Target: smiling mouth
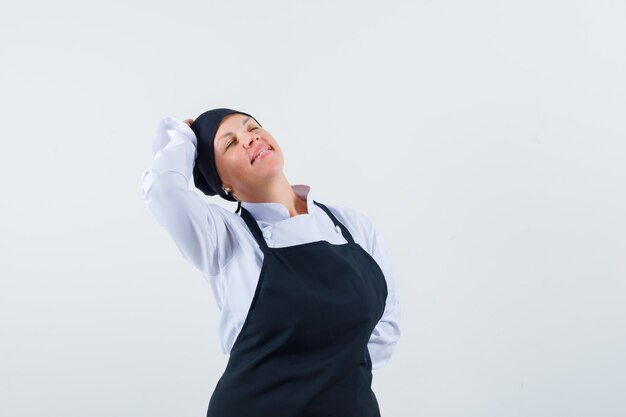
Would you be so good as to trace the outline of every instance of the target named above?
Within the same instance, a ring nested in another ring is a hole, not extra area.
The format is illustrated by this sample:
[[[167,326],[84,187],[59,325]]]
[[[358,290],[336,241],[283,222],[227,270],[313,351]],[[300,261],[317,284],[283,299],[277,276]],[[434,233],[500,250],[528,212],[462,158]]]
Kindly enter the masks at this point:
[[[261,151],[251,162],[251,164],[255,164],[253,163],[258,159],[264,154],[268,152],[272,151],[272,149],[271,147],[267,147],[266,149]]]

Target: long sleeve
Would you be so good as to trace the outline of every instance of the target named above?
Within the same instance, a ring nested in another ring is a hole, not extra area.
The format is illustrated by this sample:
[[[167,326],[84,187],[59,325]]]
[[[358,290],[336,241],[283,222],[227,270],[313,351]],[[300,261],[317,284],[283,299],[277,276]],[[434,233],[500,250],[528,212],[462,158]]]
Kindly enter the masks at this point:
[[[217,276],[223,265],[229,262],[227,258],[232,252],[229,247],[229,240],[221,238],[227,235],[226,225],[219,213],[217,205],[207,203],[197,194],[189,189],[189,185],[196,155],[196,138],[189,126],[179,120],[166,116],[160,122],[154,133],[153,146],[154,158],[151,167],[142,173],[142,197],[157,221],[169,234],[184,257],[206,276]]]
[[[366,244],[368,251],[380,266],[385,276],[387,284],[388,290],[385,309],[381,318],[373,331],[368,343],[368,347],[372,361],[372,368],[376,369],[384,367],[390,359],[401,334],[400,327],[400,320],[401,312],[399,299],[396,291],[395,278],[389,253],[387,251],[383,238],[369,222],[369,233]]]

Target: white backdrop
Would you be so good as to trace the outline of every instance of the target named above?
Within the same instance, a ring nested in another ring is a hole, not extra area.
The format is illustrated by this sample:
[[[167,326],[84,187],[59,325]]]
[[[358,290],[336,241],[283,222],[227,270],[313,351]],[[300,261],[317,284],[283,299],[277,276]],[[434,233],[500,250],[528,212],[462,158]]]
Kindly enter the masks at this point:
[[[373,387],[384,417],[626,416],[626,125],[626,4],[622,1],[386,1],[143,1],[91,2],[42,0],[4,5],[0,14],[2,148],[0,152],[0,259],[0,415],[8,417],[202,416],[226,362],[217,340],[217,310],[207,282],[182,257],[141,200],[140,175],[151,163],[151,134],[160,116],[194,117],[213,107],[230,107],[251,113],[275,136],[285,153],[285,171],[290,182],[311,184],[319,201],[352,207],[369,216],[386,240],[393,260],[402,312],[402,336],[387,367],[374,371]],[[235,210],[236,205],[215,198],[210,201]]]

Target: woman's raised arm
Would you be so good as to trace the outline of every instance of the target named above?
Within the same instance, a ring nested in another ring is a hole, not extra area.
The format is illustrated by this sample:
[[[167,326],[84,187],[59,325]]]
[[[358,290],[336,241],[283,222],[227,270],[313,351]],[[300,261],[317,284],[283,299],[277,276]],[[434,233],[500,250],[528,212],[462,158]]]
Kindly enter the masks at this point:
[[[174,117],[164,117],[159,122],[154,132],[152,147],[154,158],[151,167],[142,173],[142,197],[157,221],[169,234],[184,257],[206,276],[216,276],[229,259],[220,259],[232,251],[217,246],[227,244],[232,240],[219,238],[226,235],[227,231],[224,219],[219,212],[219,206],[207,203],[197,194],[188,188],[197,152],[197,139],[190,127],[191,119],[186,119],[184,123]]]

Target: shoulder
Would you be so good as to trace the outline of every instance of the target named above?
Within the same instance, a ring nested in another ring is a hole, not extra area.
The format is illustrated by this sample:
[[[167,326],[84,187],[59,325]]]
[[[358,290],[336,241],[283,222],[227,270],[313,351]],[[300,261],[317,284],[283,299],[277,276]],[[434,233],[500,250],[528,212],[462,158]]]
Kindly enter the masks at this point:
[[[366,243],[370,238],[374,231],[374,227],[370,218],[365,214],[362,211],[341,205],[329,204],[325,204],[329,209],[346,228],[352,233],[355,240],[360,241],[360,243]]]
[[[248,236],[248,229],[243,219],[239,213],[235,213],[234,209],[225,207],[220,204],[212,202],[205,202],[208,209],[205,222],[209,230],[214,230],[214,245],[218,252],[219,258],[223,260],[222,264],[228,263],[233,256],[232,252],[236,252],[239,246],[238,242]]]
[[[213,202],[208,202],[204,201],[211,212],[211,214],[216,218],[220,218],[226,223],[238,223],[242,221],[242,219],[240,215],[236,213],[229,209],[225,208],[221,205]]]

